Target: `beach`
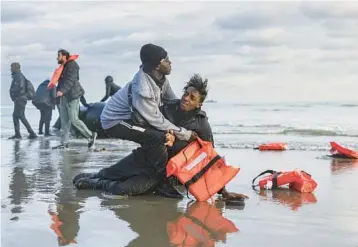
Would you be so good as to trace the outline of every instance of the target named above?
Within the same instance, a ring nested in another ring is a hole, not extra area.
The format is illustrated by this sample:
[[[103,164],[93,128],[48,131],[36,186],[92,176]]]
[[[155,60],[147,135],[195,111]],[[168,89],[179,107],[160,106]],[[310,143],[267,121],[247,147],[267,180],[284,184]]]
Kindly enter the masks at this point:
[[[204,106],[213,130],[216,150],[232,165],[241,168],[240,172],[227,186],[230,191],[247,194],[249,198],[244,208],[214,204],[224,219],[230,221],[238,230],[229,232],[223,230],[211,233],[215,246],[292,246],[358,246],[358,199],[356,195],[358,188],[358,161],[328,158],[330,141],[336,141],[345,146],[358,149],[358,120],[356,116],[358,103],[281,103],[271,104],[221,103],[209,103]],[[69,150],[51,150],[60,140],[56,136],[48,138],[41,136],[35,140],[26,140],[27,132],[21,124],[22,140],[7,140],[13,133],[11,105],[1,106],[1,246],[61,246],[66,245],[87,246],[168,246],[174,241],[173,230],[188,211],[190,199],[179,200],[152,196],[129,198],[112,197],[97,191],[76,191],[72,184],[72,178],[80,172],[94,172],[115,162],[131,152],[137,145],[125,141],[100,139],[96,143],[97,150],[106,147],[107,151],[96,152],[88,150],[86,139],[73,139]],[[308,172],[319,185],[313,193],[300,193],[284,190],[255,192],[251,186],[252,179],[264,170],[289,171],[297,168]],[[281,152],[261,152],[252,148],[259,144],[273,141],[283,141],[288,143],[288,150]],[[39,112],[29,103],[26,114],[33,128],[37,131]],[[207,236],[188,228],[186,232],[199,242],[211,243]],[[203,210],[210,210],[207,206],[193,205]],[[58,115],[56,109],[52,121],[53,125]]]

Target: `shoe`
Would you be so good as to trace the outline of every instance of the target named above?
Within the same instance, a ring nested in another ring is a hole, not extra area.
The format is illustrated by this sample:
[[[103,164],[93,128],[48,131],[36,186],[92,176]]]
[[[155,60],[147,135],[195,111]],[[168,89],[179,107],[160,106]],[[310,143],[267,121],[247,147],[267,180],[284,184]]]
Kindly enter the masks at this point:
[[[55,136],[53,134],[49,133],[45,133],[46,134],[43,136],[48,137]]]
[[[72,182],[74,186],[78,180],[82,178],[95,178],[95,175],[98,173],[81,173],[77,175],[73,178]]]
[[[38,136],[34,133],[32,135],[31,133],[28,137],[28,139],[37,139]]]
[[[92,179],[93,178],[83,177],[85,178],[80,178],[75,184],[76,189],[80,190],[83,189],[95,189],[100,190],[104,188],[104,186],[108,180],[101,180],[100,178],[96,178]]]
[[[68,149],[68,144],[61,144],[59,145],[51,148],[54,149]]]
[[[41,131],[39,131],[38,134],[41,135],[44,133]]]
[[[182,199],[183,197],[183,195],[178,192],[178,191],[174,189],[172,185],[168,183],[163,183],[161,184],[155,188],[155,194],[160,195],[166,197],[173,198],[177,198]]]
[[[13,139],[22,139],[21,135],[17,134],[15,134],[15,135],[7,139],[10,139],[8,140]]]
[[[97,136],[97,132],[92,132],[92,135],[88,142],[88,148],[91,148],[95,143]]]

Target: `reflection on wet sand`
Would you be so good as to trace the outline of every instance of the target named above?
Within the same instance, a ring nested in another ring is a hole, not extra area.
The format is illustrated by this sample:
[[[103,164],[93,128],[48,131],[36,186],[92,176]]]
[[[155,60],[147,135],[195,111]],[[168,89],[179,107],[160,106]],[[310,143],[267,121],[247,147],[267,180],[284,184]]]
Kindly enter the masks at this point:
[[[274,202],[278,202],[278,203],[287,207],[291,208],[291,210],[296,211],[301,207],[304,205],[309,204],[313,204],[317,203],[317,200],[314,194],[315,193],[302,193],[290,190],[291,189],[281,188],[283,189],[267,190],[261,190],[259,193],[260,197],[265,200]]]
[[[50,204],[48,212],[52,220],[51,229],[55,232],[59,246],[63,246],[77,243],[76,238],[80,229],[79,220],[80,218],[81,208],[83,208],[84,202],[78,199],[72,184],[72,179],[77,172],[72,166],[77,163],[81,162],[85,162],[88,158],[90,154],[78,156],[70,152],[63,152],[63,160],[59,163],[58,168],[60,175],[60,187],[59,191],[55,195],[55,204]]]
[[[118,218],[128,222],[131,229],[139,235],[126,246],[134,247],[149,246],[147,247],[166,246],[215,246],[215,242],[225,242],[227,234],[239,231],[233,222],[222,216],[222,209],[205,202],[194,202],[183,209],[177,208],[178,201],[176,200],[153,196],[149,196],[144,198],[133,198],[129,200],[102,200],[101,206],[113,211]]]
[[[34,176],[26,175],[24,166],[22,162],[24,158],[20,146],[20,141],[16,140],[14,143],[13,154],[13,164],[15,165],[12,170],[10,183],[9,188],[10,195],[9,196],[10,202],[13,207],[11,211],[14,215],[10,220],[19,220],[19,214],[23,212],[23,203],[27,203],[31,200],[31,196],[34,190],[34,182],[33,184]],[[27,147],[28,148],[33,142],[29,141]]]
[[[239,230],[233,222],[222,216],[222,211],[218,208],[205,202],[195,202],[187,208],[187,212],[175,220],[167,223],[167,230],[170,244],[177,246],[215,246],[215,242],[221,242],[225,243],[227,234],[230,233],[238,232]]]
[[[338,174],[342,172],[348,171],[358,168],[358,159],[337,158],[333,158],[331,162],[331,170],[333,175]]]

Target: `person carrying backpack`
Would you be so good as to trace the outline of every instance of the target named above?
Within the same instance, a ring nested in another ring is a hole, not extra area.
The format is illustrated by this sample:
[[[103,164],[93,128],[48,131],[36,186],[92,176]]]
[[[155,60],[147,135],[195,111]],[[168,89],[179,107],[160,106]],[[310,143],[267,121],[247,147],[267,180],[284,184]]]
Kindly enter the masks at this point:
[[[14,125],[15,135],[8,139],[21,139],[20,128],[20,119],[26,128],[29,134],[29,139],[33,139],[37,138],[37,136],[31,127],[28,121],[25,116],[25,108],[28,100],[32,100],[34,95],[34,89],[32,83],[24,77],[23,73],[22,75],[20,64],[17,62],[11,64],[11,69],[12,81],[11,86],[9,91],[11,99],[14,103],[13,121]]]
[[[56,88],[48,89],[47,88],[48,83],[49,85],[50,80],[46,80],[40,84],[36,91],[35,96],[32,102],[35,107],[40,111],[41,116],[39,124],[39,133],[37,134],[43,134],[43,125],[45,125],[45,132],[44,136],[52,136],[50,133],[50,124],[52,117],[52,112],[55,108],[56,102]]]

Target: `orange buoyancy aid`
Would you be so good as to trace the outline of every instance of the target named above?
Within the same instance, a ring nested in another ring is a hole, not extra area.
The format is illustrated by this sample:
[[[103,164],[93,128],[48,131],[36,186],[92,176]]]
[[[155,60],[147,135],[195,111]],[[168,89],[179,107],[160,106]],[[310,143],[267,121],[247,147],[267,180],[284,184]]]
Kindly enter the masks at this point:
[[[232,180],[240,170],[240,168],[236,168],[228,165],[224,158],[219,155],[214,149],[211,142],[207,142],[198,138],[188,145],[176,155],[170,159],[166,167],[167,177],[174,175],[198,201],[206,201],[214,195],[225,186],[228,182]]]
[[[253,179],[252,184],[253,189],[258,186],[262,189],[274,189],[283,186],[288,185],[290,189],[295,190],[299,192],[313,192],[317,186],[317,184],[311,177],[311,175],[301,170],[295,169],[294,171],[282,172],[277,172],[272,170],[268,170],[263,172]],[[267,173],[271,174],[261,179],[257,185],[254,185],[255,179]]]
[[[195,202],[188,208],[187,213],[179,217],[177,220],[167,223],[167,231],[170,244],[180,247],[199,246],[214,246],[216,241],[226,241],[226,233],[233,233],[238,231],[238,229],[233,222],[222,216],[221,210],[212,205],[211,205],[206,202]]]
[[[47,87],[50,89],[57,85],[59,79],[63,71],[64,67],[64,65],[68,62],[74,60],[75,60],[80,56],[76,54],[77,55],[71,55],[67,61],[66,62],[66,63],[62,64],[55,70],[51,79],[50,82]]]
[[[339,156],[354,159],[358,159],[358,152],[347,148],[343,147],[335,142],[330,142],[331,148],[330,153],[334,156]]]
[[[261,151],[282,151],[286,150],[287,146],[287,144],[285,143],[266,143],[268,144],[263,144],[259,145],[257,149]]]

